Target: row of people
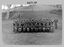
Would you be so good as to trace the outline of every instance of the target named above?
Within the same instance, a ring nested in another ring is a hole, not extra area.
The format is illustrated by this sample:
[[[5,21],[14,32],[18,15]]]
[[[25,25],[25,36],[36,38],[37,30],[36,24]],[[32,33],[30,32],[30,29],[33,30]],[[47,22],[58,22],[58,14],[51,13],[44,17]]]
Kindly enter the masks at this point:
[[[16,23],[18,27],[19,26],[27,25],[32,26],[30,25],[35,26],[48,26],[46,27],[51,26],[49,27],[53,26],[53,23],[56,29],[58,28],[57,22],[58,24],[58,20],[56,18],[53,22],[50,18],[46,18],[46,19],[41,20],[43,19],[39,19],[39,23],[38,21],[34,21],[34,19],[31,19],[31,23],[29,20],[27,23],[27,21],[24,23],[19,23],[21,22]]]
[[[25,31],[30,32],[36,32],[34,31],[39,32],[44,32],[42,31],[46,32],[50,32],[52,30],[50,28],[46,28],[42,27],[44,28],[17,28],[17,31],[20,32],[27,32]]]

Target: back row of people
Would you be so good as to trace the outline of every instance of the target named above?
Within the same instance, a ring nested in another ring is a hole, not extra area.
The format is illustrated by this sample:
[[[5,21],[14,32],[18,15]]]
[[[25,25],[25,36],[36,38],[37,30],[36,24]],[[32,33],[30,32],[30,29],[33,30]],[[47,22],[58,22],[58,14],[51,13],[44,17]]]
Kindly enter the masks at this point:
[[[39,25],[47,26],[47,28],[50,24],[52,27],[54,23],[55,27],[56,30],[58,27],[57,22],[58,24],[58,20],[56,19],[52,21],[49,17],[45,19],[39,19],[39,21],[36,20],[36,22],[33,18],[28,22],[32,21],[33,22],[29,24],[31,25],[35,25],[34,24],[37,25],[38,25],[41,26]],[[17,23],[19,21],[17,18]],[[27,22],[25,19],[24,22]],[[18,23],[21,24],[23,23]],[[23,22],[23,21],[22,20],[22,22]],[[36,23],[36,24],[35,24],[35,23]]]

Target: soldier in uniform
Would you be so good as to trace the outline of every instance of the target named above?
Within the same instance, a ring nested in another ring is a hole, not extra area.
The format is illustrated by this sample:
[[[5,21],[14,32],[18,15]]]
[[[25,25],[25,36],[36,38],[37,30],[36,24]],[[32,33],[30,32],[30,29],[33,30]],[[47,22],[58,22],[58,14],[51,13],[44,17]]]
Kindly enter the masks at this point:
[[[51,27],[53,27],[53,22],[49,17],[45,20],[47,20],[47,29],[50,30],[51,30]]]
[[[56,30],[58,27],[57,22],[58,24],[58,20],[56,19],[54,20],[55,28]]]
[[[42,30],[45,31],[45,28],[46,24],[45,26],[46,20],[47,19],[43,19],[42,22],[43,25]]]
[[[51,19],[49,17],[47,18],[46,19],[47,24],[46,25],[48,29],[50,22],[51,24]]]

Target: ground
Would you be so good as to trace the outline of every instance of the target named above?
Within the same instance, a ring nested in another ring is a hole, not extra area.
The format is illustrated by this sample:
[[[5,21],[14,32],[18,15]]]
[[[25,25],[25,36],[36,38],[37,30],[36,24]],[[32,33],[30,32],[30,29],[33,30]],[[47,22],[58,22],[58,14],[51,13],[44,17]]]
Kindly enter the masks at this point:
[[[3,44],[12,44],[12,45],[18,45],[19,44],[19,45],[59,45],[59,44],[62,44],[62,18],[61,17],[63,17],[61,15],[51,14],[51,13],[49,13],[49,10],[47,11],[46,10],[42,10],[42,11],[40,10],[40,11],[34,11],[34,13],[32,15],[34,14],[35,16],[34,17],[37,17],[37,18],[42,18],[42,19],[47,17],[50,17],[51,19],[54,20],[55,18],[57,18],[59,22],[58,22],[58,29],[57,30],[54,30],[54,32],[53,33],[43,33],[43,32],[42,33],[18,33],[18,34],[15,34],[13,33],[13,20],[4,20],[2,21],[2,40],[3,40]],[[23,19],[25,17],[25,18],[28,18],[28,17],[33,17],[33,16],[30,16],[31,13],[27,11],[27,12],[24,12],[24,14],[22,14]],[[29,13],[30,13],[30,14]],[[27,14],[28,14],[28,15]],[[27,16],[26,15],[27,15]]]

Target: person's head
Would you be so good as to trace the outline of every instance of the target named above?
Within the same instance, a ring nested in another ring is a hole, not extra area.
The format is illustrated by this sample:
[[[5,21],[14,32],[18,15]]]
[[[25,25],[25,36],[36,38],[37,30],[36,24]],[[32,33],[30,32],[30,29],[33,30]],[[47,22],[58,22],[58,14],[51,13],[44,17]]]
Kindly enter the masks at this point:
[[[50,17],[47,18],[50,19]]]

